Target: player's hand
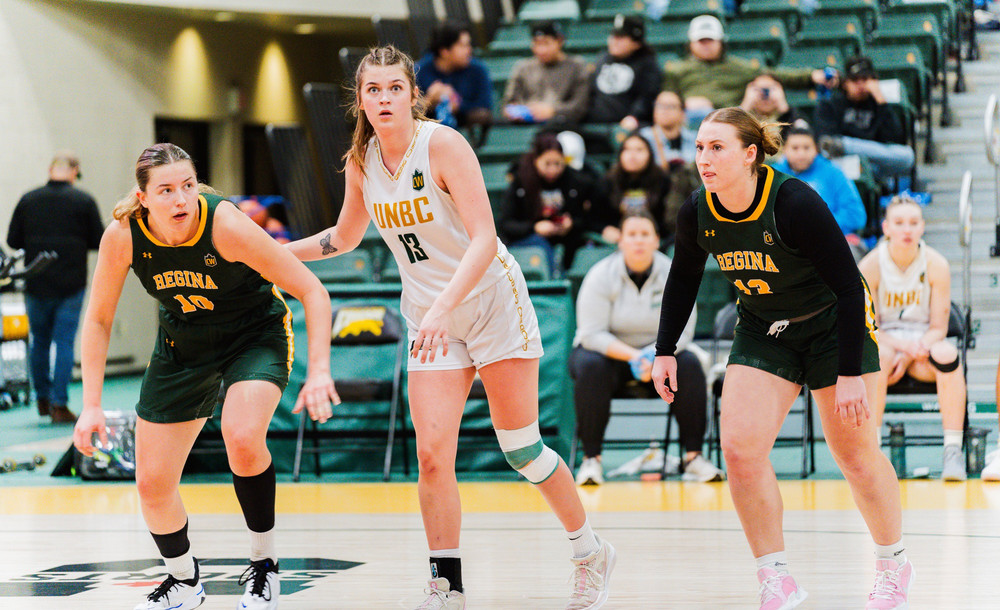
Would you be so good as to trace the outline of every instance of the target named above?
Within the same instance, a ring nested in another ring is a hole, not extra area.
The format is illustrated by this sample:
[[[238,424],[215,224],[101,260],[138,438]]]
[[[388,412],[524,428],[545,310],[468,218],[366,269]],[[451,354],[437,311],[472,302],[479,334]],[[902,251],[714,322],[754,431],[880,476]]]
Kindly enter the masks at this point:
[[[338,405],[341,401],[336,391],[333,380],[328,373],[322,374],[309,374],[299,393],[292,413],[297,415],[304,407],[311,419],[320,423],[325,423],[332,415],[332,405]]]
[[[906,354],[902,352],[897,352],[893,359],[887,380],[888,385],[892,385],[896,383],[905,375],[907,370],[912,362],[912,359]]]
[[[437,350],[440,346],[442,356],[447,356],[448,350],[447,332],[448,328],[448,316],[432,306],[424,316],[420,324],[417,335],[410,347],[410,357],[419,359],[421,363],[429,362],[434,362]]]
[[[92,435],[96,432],[99,436],[101,444],[107,447],[108,443],[105,414],[100,407],[83,408],[74,428],[73,437],[74,446],[83,454],[88,457],[92,456],[95,449],[92,443]]]
[[[866,419],[870,418],[870,414],[865,383],[861,376],[839,376],[837,382],[835,390],[835,413],[840,415],[842,422],[855,428],[861,427]]]
[[[676,380],[677,370],[677,362],[675,356],[657,356],[654,360],[652,367],[651,376],[657,393],[668,403],[672,403],[674,399],[674,394],[677,390],[677,384]]]

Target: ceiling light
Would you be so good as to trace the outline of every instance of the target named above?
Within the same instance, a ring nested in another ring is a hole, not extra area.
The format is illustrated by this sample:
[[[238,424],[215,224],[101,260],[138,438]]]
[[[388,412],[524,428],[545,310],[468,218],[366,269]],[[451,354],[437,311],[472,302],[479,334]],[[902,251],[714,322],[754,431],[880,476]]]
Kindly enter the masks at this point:
[[[227,12],[220,12],[216,13],[214,18],[216,22],[229,22],[233,21],[236,17],[235,13],[226,11]]]
[[[300,34],[311,34],[316,32],[317,28],[316,24],[312,23],[300,23],[295,25],[293,29],[295,33]]]

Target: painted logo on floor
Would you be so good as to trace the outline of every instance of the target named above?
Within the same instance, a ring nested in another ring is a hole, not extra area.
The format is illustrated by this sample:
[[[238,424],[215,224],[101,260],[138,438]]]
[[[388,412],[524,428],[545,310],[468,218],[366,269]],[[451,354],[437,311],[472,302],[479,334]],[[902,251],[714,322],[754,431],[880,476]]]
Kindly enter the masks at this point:
[[[144,595],[161,582],[165,575],[162,561],[157,558],[124,561],[62,565],[0,582],[0,597],[65,597],[100,588],[111,587],[135,588],[138,595]],[[282,596],[293,595],[297,592],[314,586],[324,579],[340,572],[363,564],[358,562],[320,558],[280,558],[279,563]],[[200,578],[207,595],[242,595],[245,586],[239,585],[239,579],[248,566],[247,558],[218,558],[214,559],[199,559]]]

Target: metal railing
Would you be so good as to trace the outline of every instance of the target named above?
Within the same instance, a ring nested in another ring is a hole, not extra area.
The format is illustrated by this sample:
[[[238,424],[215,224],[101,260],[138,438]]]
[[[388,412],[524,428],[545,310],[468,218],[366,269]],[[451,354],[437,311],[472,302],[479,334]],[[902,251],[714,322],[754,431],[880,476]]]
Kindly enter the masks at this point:
[[[995,168],[994,190],[996,201],[995,230],[995,241],[989,250],[992,257],[1000,257],[1000,102],[997,95],[991,95],[988,101],[984,119],[986,152],[988,160]]]

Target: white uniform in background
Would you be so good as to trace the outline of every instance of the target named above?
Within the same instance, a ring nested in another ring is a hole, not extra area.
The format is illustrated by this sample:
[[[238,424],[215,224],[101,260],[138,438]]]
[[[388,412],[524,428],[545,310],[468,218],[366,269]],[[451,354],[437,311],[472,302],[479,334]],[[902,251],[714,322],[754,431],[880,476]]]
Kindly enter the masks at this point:
[[[370,141],[365,156],[365,175],[362,188],[365,207],[398,264],[402,285],[401,312],[407,322],[410,340],[414,340],[423,316],[452,279],[471,241],[452,196],[440,189],[432,178],[429,145],[434,130],[447,128],[432,122],[418,121],[412,142],[395,174],[391,175],[384,165],[376,137]],[[439,348],[434,361],[422,363],[411,357],[408,362],[408,370],[443,370],[482,366],[509,358],[539,358],[542,352],[539,328],[520,267],[497,237],[497,252],[483,276],[451,315],[448,339],[450,352],[443,358]]]
[[[917,257],[905,270],[901,270],[891,258],[887,242],[883,241],[877,246],[880,271],[877,299],[880,319],[879,330],[907,340],[919,340],[930,326],[930,300],[931,290],[927,275],[926,245],[922,240],[919,244]]]

